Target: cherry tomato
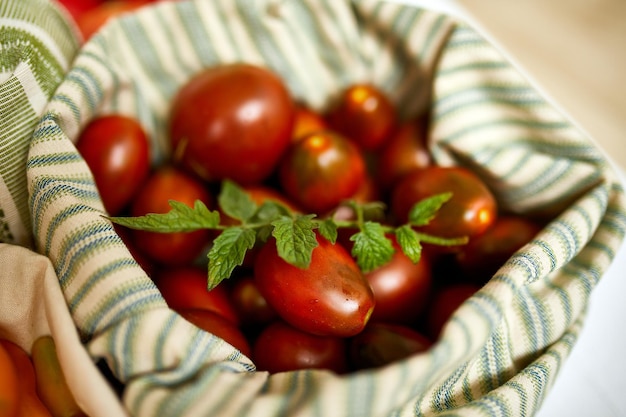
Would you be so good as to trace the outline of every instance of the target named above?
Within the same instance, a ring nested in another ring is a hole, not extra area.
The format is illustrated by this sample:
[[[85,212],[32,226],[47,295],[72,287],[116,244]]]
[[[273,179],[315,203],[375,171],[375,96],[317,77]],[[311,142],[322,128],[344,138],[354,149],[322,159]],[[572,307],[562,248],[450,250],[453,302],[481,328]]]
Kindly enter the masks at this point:
[[[391,209],[394,215],[401,221],[406,221],[411,207],[417,202],[427,197],[446,192],[452,192],[452,197],[440,209],[434,219],[427,225],[420,227],[421,231],[444,237],[453,237],[466,236],[471,238],[482,233],[495,221],[497,214],[497,203],[492,193],[480,178],[470,170],[460,167],[431,166],[413,172],[405,176],[393,189],[391,199]]]
[[[57,0],[57,3],[67,10],[72,17],[75,21],[79,19],[81,15],[99,6],[105,0]]]
[[[209,310],[214,312],[222,316],[237,325],[239,324],[239,317],[230,301],[230,298],[225,286],[219,285],[211,290],[207,291],[207,273],[206,268],[189,265],[179,267],[171,268],[165,270],[158,274],[154,281],[157,287],[170,308],[178,310],[195,308]]]
[[[343,374],[347,370],[346,351],[346,339],[339,337],[314,335],[295,328],[282,321],[278,321],[269,325],[260,333],[253,346],[253,360],[259,370],[274,373],[306,369],[324,369]]]
[[[211,181],[229,178],[241,184],[259,183],[269,176],[291,140],[294,115],[294,104],[286,87],[281,79],[267,69],[247,64],[228,64],[207,68],[191,78],[178,92],[173,100],[170,115],[170,135],[174,155],[182,165],[206,180]]]
[[[425,309],[431,293],[432,283],[431,266],[427,257],[424,253],[419,262],[415,263],[402,252],[398,244],[394,241],[395,252],[390,262],[364,275],[372,288],[376,302],[376,306],[370,320],[410,324],[416,321],[418,317]]]
[[[76,18],[76,23],[85,40],[93,36],[107,21],[124,13],[130,12],[134,11],[143,6],[152,2],[149,0],[108,0],[100,2],[100,4],[81,13]]]
[[[432,165],[432,159],[429,151],[426,146],[426,133],[422,119],[418,119],[413,121],[404,123],[394,132],[382,147],[378,156],[376,166],[378,182],[381,188],[387,190],[391,188],[400,179],[405,175],[414,170],[424,168]]]
[[[336,104],[327,115],[328,124],[335,130],[354,141],[363,149],[369,151],[378,149],[384,143],[397,124],[395,107],[388,97],[377,87],[369,84],[356,84],[349,87],[341,93]]]
[[[155,170],[137,194],[131,205],[131,216],[140,216],[150,213],[166,213],[170,211],[169,199],[174,200],[192,207],[196,200],[201,200],[210,208],[213,202],[213,198],[201,181],[171,166],[164,166]],[[163,265],[178,265],[189,263],[197,258],[210,239],[210,233],[206,230],[200,230],[191,232],[169,233],[161,233],[133,230],[133,239],[136,247],[144,253],[154,262]]]
[[[16,367],[12,360],[10,355],[2,345],[0,345],[0,417],[13,417],[17,415],[19,404],[19,387],[18,389],[19,381]]]
[[[431,340],[419,332],[405,325],[392,323],[370,322],[363,331],[350,339],[348,349],[349,362],[354,370],[367,369],[381,367],[396,361],[404,359],[414,354],[428,350],[432,344]]]
[[[260,292],[254,279],[250,276],[243,276],[236,279],[230,291],[230,297],[231,303],[238,314],[240,320],[243,325],[248,325],[267,324],[276,320],[278,316],[275,310],[267,301]]]
[[[330,131],[324,131],[309,135],[296,142],[292,143],[280,162],[279,171],[279,178],[280,184],[285,193],[289,197],[305,210],[317,213],[323,213],[336,207],[342,200],[347,199],[354,195],[362,184],[366,175],[365,161],[361,152],[352,142],[340,135]]]
[[[303,105],[296,105],[295,114],[292,136],[292,140],[296,141],[310,134],[317,133],[321,131],[326,130],[329,128],[328,124],[323,116],[319,113]]]
[[[238,350],[247,357],[251,357],[251,348],[250,344],[241,330],[233,323],[221,315],[209,310],[199,309],[181,309],[177,311],[182,317],[201,329],[222,339]]]
[[[82,156],[92,172],[105,208],[110,215],[117,215],[125,208],[149,174],[150,167],[149,148],[148,138],[142,127],[136,119],[122,115],[113,114],[99,117],[93,120],[84,128],[79,137],[76,146],[77,150]]]
[[[310,266],[304,270],[292,265],[280,258],[277,252],[275,240],[271,239],[261,247],[254,266],[254,277],[259,290],[268,302],[286,322],[304,331],[317,335],[350,336],[360,332],[368,321],[373,311],[375,302],[372,290],[351,255],[339,244],[332,244],[322,237],[317,235],[319,245],[313,250]]]
[[[452,315],[460,306],[464,302],[468,299],[480,289],[479,285],[465,283],[459,284],[449,284],[437,290],[434,294],[426,314],[426,328],[431,338],[435,339],[439,336],[442,329]]]
[[[456,259],[464,275],[476,283],[485,284],[493,275],[514,253],[532,240],[541,229],[540,225],[531,219],[515,215],[499,216],[493,225],[482,234],[470,240],[467,245],[464,245],[456,255]]]

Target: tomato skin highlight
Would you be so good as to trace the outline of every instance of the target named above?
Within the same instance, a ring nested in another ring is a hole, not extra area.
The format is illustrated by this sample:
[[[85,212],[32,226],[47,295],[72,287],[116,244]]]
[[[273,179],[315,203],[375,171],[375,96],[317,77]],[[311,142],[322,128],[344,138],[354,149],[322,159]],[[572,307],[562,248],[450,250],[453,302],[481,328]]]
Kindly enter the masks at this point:
[[[318,335],[348,337],[360,332],[368,321],[374,309],[375,301],[373,293],[367,281],[348,252],[338,244],[334,245],[318,235],[318,245],[313,251],[310,266],[306,269],[301,269],[286,262],[278,255],[274,238],[261,247],[254,266],[254,278],[260,292],[284,321],[301,330]]]
[[[243,63],[237,63],[206,68],[197,74],[181,87],[173,99],[170,114],[170,136],[175,160],[182,166],[208,181],[216,181],[228,178],[243,185],[259,183],[269,176],[291,140],[295,106],[290,94],[280,78],[267,69]]]

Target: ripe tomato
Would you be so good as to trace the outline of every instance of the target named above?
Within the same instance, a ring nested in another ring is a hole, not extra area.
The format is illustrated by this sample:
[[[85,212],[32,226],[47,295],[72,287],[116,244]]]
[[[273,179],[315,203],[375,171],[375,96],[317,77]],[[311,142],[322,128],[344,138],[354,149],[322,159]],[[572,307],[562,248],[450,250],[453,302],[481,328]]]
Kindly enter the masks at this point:
[[[421,231],[444,237],[453,237],[466,236],[471,238],[484,232],[495,221],[497,214],[497,203],[492,193],[478,176],[468,169],[457,167],[430,166],[413,172],[407,175],[394,187],[391,197],[391,210],[398,220],[403,221],[407,220],[410,208],[417,202],[427,197],[446,192],[452,192],[452,198],[443,205],[433,220],[427,225],[420,227]]]
[[[57,3],[67,10],[74,20],[78,20],[81,15],[99,6],[104,0],[57,0]]]
[[[428,333],[431,338],[435,339],[439,336],[442,329],[445,324],[452,315],[459,307],[464,302],[480,289],[479,285],[465,283],[459,284],[450,284],[440,288],[435,293],[427,310],[425,323]]]
[[[267,326],[258,336],[253,346],[253,361],[259,370],[274,373],[306,369],[324,369],[343,374],[347,370],[346,351],[346,339],[334,336],[320,336],[301,331],[281,321],[277,321]]]
[[[267,324],[277,319],[278,315],[274,309],[267,301],[260,292],[254,279],[250,276],[243,276],[236,279],[230,291],[230,297],[231,303],[236,311],[240,320],[243,325]]]
[[[365,161],[361,152],[351,141],[340,135],[330,131],[324,131],[309,135],[291,144],[279,165],[279,178],[280,184],[285,193],[289,197],[305,210],[317,213],[323,213],[336,207],[342,200],[347,199],[354,195],[362,184],[366,175]]]
[[[271,239],[261,247],[254,266],[254,277],[259,290],[268,302],[286,322],[304,331],[318,335],[351,336],[361,331],[367,322],[374,308],[375,301],[372,291],[351,255],[339,244],[332,244],[322,237],[317,235],[319,245],[313,250],[310,266],[304,270],[292,265],[280,258],[277,252],[275,240]]]
[[[324,117],[317,112],[303,105],[297,105],[295,111],[294,124],[292,134],[292,140],[296,141],[307,135],[329,129],[328,125]]]
[[[149,145],[148,138],[142,127],[136,119],[122,115],[113,114],[99,117],[93,120],[84,128],[79,137],[76,146],[77,150],[82,156],[91,170],[106,210],[111,215],[117,215],[130,201],[148,176],[150,168]]]
[[[432,343],[430,339],[412,328],[405,325],[392,323],[370,322],[363,331],[350,339],[348,347],[348,356],[352,369],[357,370],[381,367],[396,361],[407,358],[411,355],[425,351],[431,347]]]
[[[490,279],[493,275],[514,253],[532,240],[535,235],[541,230],[541,226],[531,219],[515,215],[497,217],[494,224],[482,234],[470,240],[467,245],[464,245],[456,255],[456,259],[464,275],[469,279],[479,284],[483,284]]]
[[[207,273],[205,268],[188,265],[178,267],[170,268],[160,272],[154,280],[155,283],[169,307],[175,310],[189,309],[193,308],[209,310],[214,312],[224,317],[238,326],[239,320],[238,315],[230,301],[230,298],[225,286],[219,285],[211,290],[207,291]]]
[[[413,121],[404,123],[395,131],[381,148],[376,164],[376,170],[379,184],[382,189],[389,190],[400,179],[405,175],[414,170],[424,168],[432,165],[432,159],[429,151],[426,146],[426,128],[425,130],[423,119],[418,119]]]
[[[379,149],[396,126],[396,110],[389,98],[378,87],[368,84],[357,84],[349,87],[341,93],[336,104],[327,115],[328,124],[335,130],[356,142],[363,149],[369,151]]]
[[[394,242],[395,252],[390,262],[370,272],[365,274],[374,294],[376,305],[370,321],[380,321],[411,324],[415,322],[420,314],[425,310],[431,293],[432,284],[431,265],[426,255],[424,253],[418,263],[413,263],[401,250],[398,244]]]
[[[168,202],[171,198],[192,208],[196,200],[201,200],[210,208],[213,202],[213,198],[201,181],[171,166],[163,166],[153,172],[136,196],[131,205],[131,216],[140,216],[150,213],[168,213],[171,208]],[[201,252],[210,239],[210,233],[206,230],[200,230],[191,232],[169,233],[161,233],[133,230],[133,239],[136,247],[156,263],[164,265],[179,265],[192,262]]]
[[[240,329],[234,324],[223,316],[212,311],[201,309],[182,309],[177,311],[182,317],[201,329],[222,339],[237,349],[247,357],[251,357],[251,349],[250,344]]]
[[[242,184],[259,183],[269,176],[291,140],[294,115],[294,104],[286,87],[281,79],[267,69],[246,64],[229,64],[207,68],[190,79],[178,92],[173,100],[170,115],[170,137],[175,156],[180,164],[206,180],[212,181],[228,178]]]
[[[0,417],[15,417],[17,412],[19,403],[19,388],[18,390],[19,380],[16,367],[12,360],[10,355],[2,345],[0,345]]]
[[[85,40],[89,39],[94,34],[110,19],[125,13],[134,11],[143,6],[152,2],[151,0],[108,0],[100,2],[100,4],[83,12],[76,16],[76,23]]]

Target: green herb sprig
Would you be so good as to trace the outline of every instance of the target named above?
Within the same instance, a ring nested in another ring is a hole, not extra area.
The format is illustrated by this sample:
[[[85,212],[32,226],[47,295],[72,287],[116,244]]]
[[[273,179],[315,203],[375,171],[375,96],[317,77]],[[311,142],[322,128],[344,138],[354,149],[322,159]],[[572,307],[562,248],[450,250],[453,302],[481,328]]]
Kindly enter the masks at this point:
[[[316,215],[298,213],[275,201],[267,201],[259,205],[237,184],[229,180],[224,180],[217,200],[219,207],[224,214],[239,221],[239,224],[222,224],[219,210],[210,210],[202,201],[196,201],[193,208],[174,200],[169,201],[170,211],[163,214],[149,214],[137,217],[107,217],[111,222],[133,229],[162,233],[187,232],[203,229],[218,230],[219,234],[214,240],[208,254],[208,289],[212,289],[225,279],[229,278],[236,267],[242,265],[247,251],[267,241],[272,235],[275,239],[279,256],[287,262],[299,268],[307,268],[310,264],[313,249],[317,246],[316,231],[332,243],[337,242],[338,228],[350,228],[357,231],[349,238],[354,242],[352,253],[362,271],[367,272],[377,269],[390,261],[395,251],[390,236],[394,235],[402,251],[416,264],[420,259],[422,250],[421,242],[444,246],[462,245],[468,241],[467,237],[445,238],[418,232],[413,227],[427,225],[436,215],[441,206],[451,198],[451,193],[438,194],[418,202],[410,210],[407,223],[396,227],[380,223],[376,219],[384,217],[385,205],[380,202],[358,203],[352,200],[342,203],[354,211],[354,220],[336,220],[331,217],[319,219]]]

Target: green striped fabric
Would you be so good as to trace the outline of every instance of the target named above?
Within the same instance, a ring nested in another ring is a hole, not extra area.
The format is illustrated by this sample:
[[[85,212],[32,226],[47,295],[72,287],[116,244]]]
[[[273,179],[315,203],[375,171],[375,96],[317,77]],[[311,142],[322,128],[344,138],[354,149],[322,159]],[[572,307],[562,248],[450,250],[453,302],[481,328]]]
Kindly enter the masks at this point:
[[[26,184],[28,196],[24,230],[32,233],[36,250],[51,258],[80,336],[93,358],[105,358],[116,375],[128,385],[122,401],[131,416],[323,416],[531,416],[537,411],[580,332],[591,292],[610,264],[626,230],[626,203],[621,185],[602,154],[580,130],[544,99],[496,49],[464,23],[433,11],[377,0],[199,0],[161,3],[112,21],[81,48],[29,138],[19,138],[24,165],[1,173],[6,184]],[[281,74],[296,99],[323,110],[343,86],[367,79],[390,94],[405,118],[431,110],[431,148],[439,164],[469,166],[492,187],[503,210],[548,216],[552,219],[540,234],[502,266],[492,280],[458,309],[431,350],[381,369],[340,376],[324,371],[303,371],[272,375],[254,371],[254,363],[220,339],[199,330],[168,309],[162,297],[102,215],[104,210],[90,172],[73,146],[82,127],[97,115],[118,112],[137,117],[151,136],[155,166],[169,156],[166,125],[169,100],[185,80],[204,66],[241,60],[265,66]],[[7,200],[18,207],[25,202],[2,189],[2,207],[6,212]],[[11,118],[37,117],[12,106]],[[13,160],[4,146],[0,157]],[[12,137],[3,124],[2,138]],[[2,92],[13,88],[10,79]],[[0,4],[23,4],[19,0]]]

